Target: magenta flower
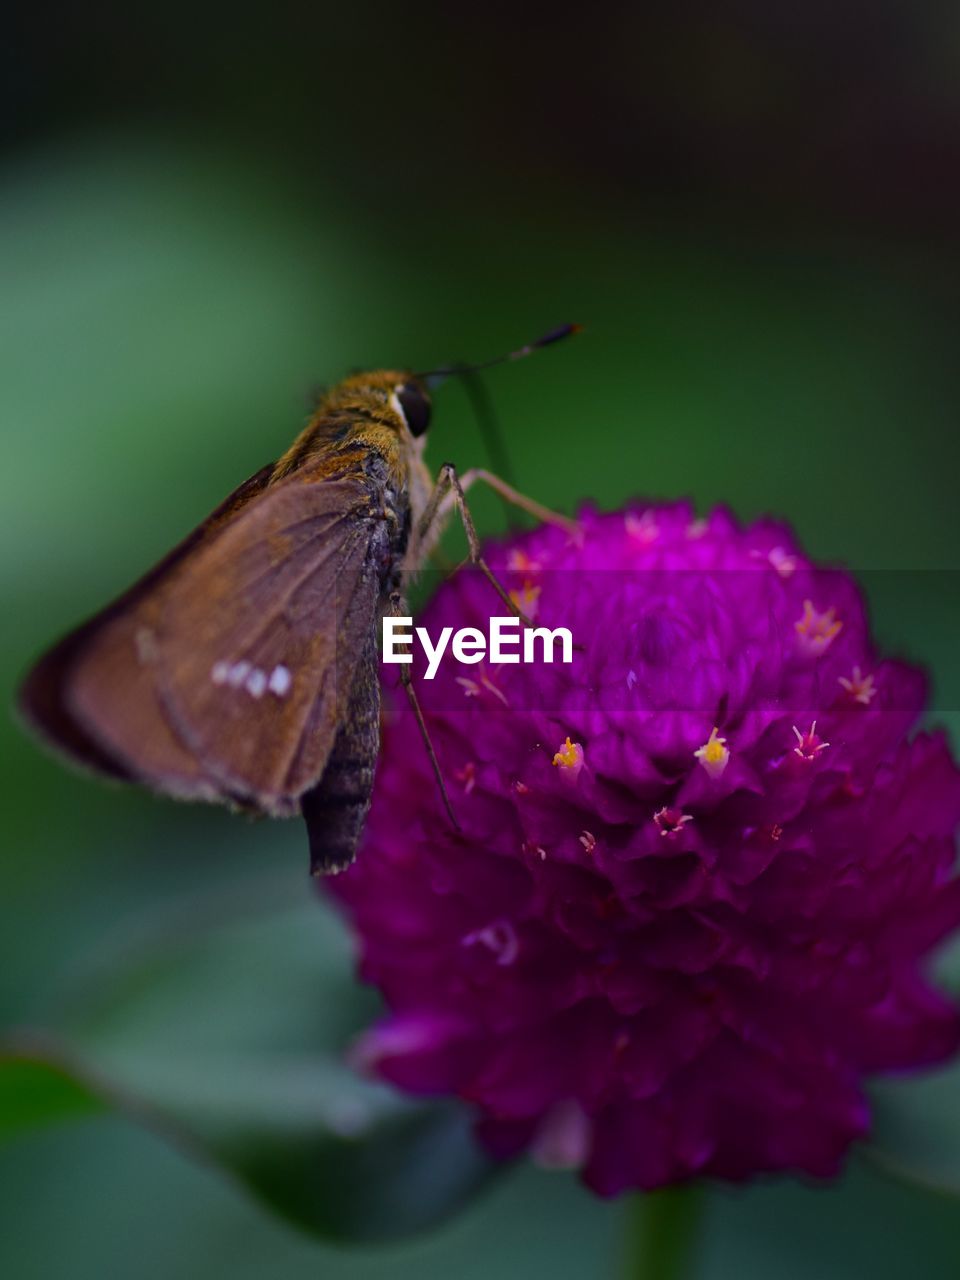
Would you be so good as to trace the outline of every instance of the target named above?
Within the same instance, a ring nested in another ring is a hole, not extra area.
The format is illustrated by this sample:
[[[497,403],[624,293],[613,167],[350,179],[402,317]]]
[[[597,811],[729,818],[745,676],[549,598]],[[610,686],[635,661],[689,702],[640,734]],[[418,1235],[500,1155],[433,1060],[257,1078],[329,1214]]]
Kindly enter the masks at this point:
[[[960,774],[941,735],[907,737],[924,704],[922,673],[874,652],[858,589],[847,574],[812,566],[785,527],[764,521],[744,530],[722,509],[702,521],[679,504],[610,515],[582,514],[583,543],[545,527],[490,549],[490,561],[539,624],[570,627],[578,648],[572,665],[461,665],[448,658],[419,694],[463,831],[452,830],[405,702],[394,694],[365,846],[358,863],[332,887],[360,935],[362,977],[381,989],[390,1012],[358,1045],[357,1058],[403,1090],[456,1095],[476,1106],[480,1139],[498,1157],[526,1150],[544,1163],[579,1167],[588,1185],[603,1196],[705,1175],[738,1180],[766,1169],[830,1176],[871,1123],[862,1083],[870,1073],[913,1070],[952,1055],[960,1039],[957,1010],[924,976],[930,950],[960,923],[960,883],[954,875],[954,832],[960,818]],[[442,626],[482,625],[504,608],[481,576],[464,572],[446,583],[420,621],[434,636]]]

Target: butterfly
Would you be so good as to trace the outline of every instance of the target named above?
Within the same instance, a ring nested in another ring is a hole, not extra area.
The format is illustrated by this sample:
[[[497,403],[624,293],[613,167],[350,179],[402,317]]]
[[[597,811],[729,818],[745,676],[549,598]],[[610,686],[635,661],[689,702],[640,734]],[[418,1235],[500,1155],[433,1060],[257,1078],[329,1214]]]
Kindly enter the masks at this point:
[[[249,478],[171,552],[114,602],[59,641],[29,670],[18,696],[22,716],[39,737],[82,768],[182,799],[218,802],[252,813],[280,817],[302,814],[306,821],[313,874],[336,873],[351,865],[369,808],[380,741],[379,626],[384,612],[405,613],[400,591],[406,574],[421,566],[453,508],[460,511],[473,561],[514,613],[518,609],[486,565],[464,494],[479,479],[535,517],[576,528],[486,470],[459,473],[447,462],[434,480],[422,456],[432,412],[431,389],[459,366],[428,374],[383,370],[351,375],[324,394],[306,427],[282,456]],[[400,670],[451,818],[455,820],[406,665]],[[502,359],[515,359],[577,330],[568,324]]]

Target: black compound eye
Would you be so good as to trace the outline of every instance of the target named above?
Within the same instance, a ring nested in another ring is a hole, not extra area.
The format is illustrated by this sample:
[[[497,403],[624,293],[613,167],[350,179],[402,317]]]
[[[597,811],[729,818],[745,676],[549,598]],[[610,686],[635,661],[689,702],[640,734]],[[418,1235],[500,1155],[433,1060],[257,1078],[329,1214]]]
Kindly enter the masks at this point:
[[[407,383],[396,387],[395,394],[411,434],[415,437],[424,434],[430,424],[431,404],[425,392],[417,384]]]

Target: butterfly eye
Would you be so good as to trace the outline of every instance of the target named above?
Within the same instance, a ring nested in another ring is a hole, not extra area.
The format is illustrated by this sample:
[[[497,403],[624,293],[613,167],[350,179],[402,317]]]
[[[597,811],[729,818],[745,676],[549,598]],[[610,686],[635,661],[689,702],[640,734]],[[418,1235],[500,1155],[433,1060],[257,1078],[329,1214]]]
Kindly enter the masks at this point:
[[[395,396],[409,430],[415,438],[424,434],[430,424],[431,404],[425,392],[414,383],[400,384],[395,391]]]

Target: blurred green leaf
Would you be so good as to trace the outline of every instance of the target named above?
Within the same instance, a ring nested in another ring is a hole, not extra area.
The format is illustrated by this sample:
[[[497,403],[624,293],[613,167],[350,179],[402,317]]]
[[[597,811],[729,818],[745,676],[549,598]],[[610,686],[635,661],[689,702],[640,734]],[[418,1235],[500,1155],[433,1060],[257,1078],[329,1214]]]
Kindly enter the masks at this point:
[[[22,1056],[10,1046],[0,1058],[0,1140],[4,1140],[30,1128],[95,1113],[103,1109],[102,1104],[86,1085],[59,1064],[30,1056],[26,1051]]]
[[[63,1000],[57,1032],[15,1031],[0,1048],[0,1137],[34,1125],[112,1107],[231,1176],[285,1218],[329,1241],[372,1241],[401,1237],[428,1227],[463,1206],[496,1172],[473,1143],[465,1110],[449,1103],[416,1103],[356,1075],[340,1059],[344,1037],[369,1016],[351,983],[340,927],[320,905],[250,910],[233,901],[231,919],[205,918],[194,902],[189,920],[156,919],[146,931],[123,932],[118,947],[106,946]]]
[[[879,1166],[901,1178],[932,1190],[960,1198],[960,1065],[955,1065],[925,1078],[881,1082],[871,1089],[874,1114],[873,1134],[867,1153]]]

